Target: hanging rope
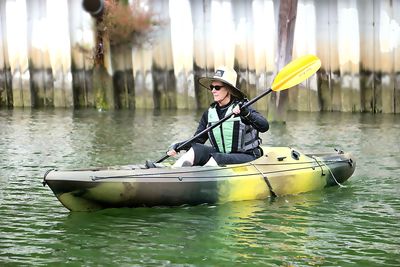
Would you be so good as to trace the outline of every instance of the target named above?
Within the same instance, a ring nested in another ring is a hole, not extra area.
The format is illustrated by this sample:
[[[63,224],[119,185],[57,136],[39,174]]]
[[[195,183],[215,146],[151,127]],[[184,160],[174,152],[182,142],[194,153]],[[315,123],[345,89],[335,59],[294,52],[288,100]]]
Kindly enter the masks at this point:
[[[277,196],[273,190],[271,185],[268,179],[263,172],[262,172],[252,163],[249,164],[252,165],[260,174],[264,179],[264,180],[266,183],[269,189],[270,193],[270,194],[273,198],[277,197]]]
[[[322,163],[322,165],[326,167],[330,173],[337,185],[338,185],[342,188],[346,188],[347,187],[338,182],[336,178],[331,170],[327,164],[323,161],[322,160],[318,161],[318,157],[316,156],[311,156],[317,163],[317,164],[321,166],[320,163]]]

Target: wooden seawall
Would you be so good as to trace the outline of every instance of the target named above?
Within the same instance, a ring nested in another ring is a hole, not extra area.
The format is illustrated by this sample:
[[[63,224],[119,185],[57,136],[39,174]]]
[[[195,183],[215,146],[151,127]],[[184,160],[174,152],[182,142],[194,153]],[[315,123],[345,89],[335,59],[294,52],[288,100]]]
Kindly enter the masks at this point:
[[[207,107],[211,100],[210,94],[195,82],[201,76],[212,75],[214,68],[220,65],[232,65],[240,74],[240,84],[251,98],[270,86],[276,72],[275,65],[277,34],[277,1],[267,0],[239,1],[197,1],[181,0],[177,1],[159,0],[147,1],[146,8],[150,8],[165,22],[152,36],[152,43],[134,47],[112,46],[107,43],[104,47],[104,66],[100,68],[95,66],[92,56],[96,41],[93,18],[83,9],[81,0],[38,1],[0,0],[0,108],[26,107],[43,108],[170,109],[193,109]],[[298,0],[293,57],[308,54],[316,54],[322,60],[322,67],[315,76],[289,92],[288,109],[302,111],[324,111],[400,113],[400,0],[336,0],[330,1]],[[256,105],[259,110],[268,110],[268,99],[261,99]]]

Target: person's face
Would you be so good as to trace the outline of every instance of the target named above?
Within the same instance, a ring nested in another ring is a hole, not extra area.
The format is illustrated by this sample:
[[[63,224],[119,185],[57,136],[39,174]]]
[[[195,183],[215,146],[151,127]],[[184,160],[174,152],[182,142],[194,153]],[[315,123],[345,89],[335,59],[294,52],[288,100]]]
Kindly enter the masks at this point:
[[[222,82],[218,81],[213,81],[211,84],[210,88],[213,95],[214,101],[219,102],[219,103],[224,100],[228,98],[227,97],[229,93],[228,89]]]

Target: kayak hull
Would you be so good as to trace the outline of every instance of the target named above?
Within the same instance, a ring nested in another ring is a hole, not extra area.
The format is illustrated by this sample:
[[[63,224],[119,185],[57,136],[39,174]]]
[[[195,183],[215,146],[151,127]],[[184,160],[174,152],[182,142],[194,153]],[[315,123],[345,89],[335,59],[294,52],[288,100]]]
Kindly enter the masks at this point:
[[[46,173],[43,183],[49,186],[62,204],[71,211],[89,211],[107,208],[169,206],[208,204],[219,204],[232,201],[263,199],[273,196],[289,195],[318,190],[343,183],[353,174],[356,165],[352,154],[340,152],[321,154],[303,154],[291,148],[285,147],[272,148],[264,147],[264,155],[258,159],[249,163],[210,167],[187,167],[177,168],[165,167],[145,169],[143,165],[123,166],[81,170],[51,170]]]

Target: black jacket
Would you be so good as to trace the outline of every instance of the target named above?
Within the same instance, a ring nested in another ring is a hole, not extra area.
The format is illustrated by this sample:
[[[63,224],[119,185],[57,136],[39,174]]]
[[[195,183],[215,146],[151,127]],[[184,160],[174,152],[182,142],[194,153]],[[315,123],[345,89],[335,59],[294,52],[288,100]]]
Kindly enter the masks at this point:
[[[260,132],[264,132],[268,131],[269,127],[269,123],[261,114],[251,107],[249,105],[248,109],[250,113],[247,117],[241,117],[241,121],[245,124],[250,125]],[[194,136],[198,134],[208,127],[208,108],[203,114],[200,121],[197,129]],[[181,148],[181,149],[186,150],[190,148],[192,143],[199,143],[204,144],[208,139],[208,133],[206,132]],[[227,109],[231,104],[231,102],[225,106],[221,107],[215,102],[211,105],[216,105],[217,112],[220,119],[224,118],[226,114]]]

